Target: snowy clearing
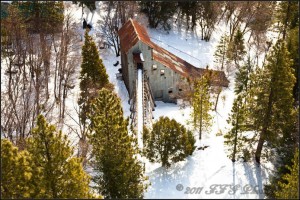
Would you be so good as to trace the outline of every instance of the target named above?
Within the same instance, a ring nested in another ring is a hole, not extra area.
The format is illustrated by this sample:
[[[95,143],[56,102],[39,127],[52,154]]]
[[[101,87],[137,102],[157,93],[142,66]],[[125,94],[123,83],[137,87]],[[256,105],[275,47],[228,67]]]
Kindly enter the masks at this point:
[[[226,120],[231,109],[234,97],[233,89],[234,85],[233,81],[234,77],[229,77],[230,84],[228,88],[222,91],[221,95],[224,100],[220,100],[217,109],[219,113],[214,113],[214,123],[209,133],[204,133],[204,137],[200,144],[197,138],[197,147],[207,145],[208,147],[203,150],[196,150],[193,154],[184,161],[174,164],[168,169],[163,168],[157,163],[146,162],[146,174],[149,178],[151,184],[145,194],[145,198],[252,198],[263,198],[264,194],[262,193],[263,185],[268,182],[269,175],[272,171],[272,165],[269,163],[263,163],[260,168],[253,162],[246,163],[239,161],[233,164],[229,158],[227,157],[222,136],[215,136],[220,131],[224,134],[228,129]],[[197,66],[205,68],[206,65],[213,66],[213,56],[215,48],[226,25],[220,23],[209,42],[201,41],[196,33],[186,32],[184,27],[173,27],[169,34],[159,30],[147,29],[152,41],[163,47],[181,58]],[[128,100],[128,93],[123,81],[117,80],[116,75],[118,68],[113,66],[116,61],[120,61],[120,57],[115,57],[114,53],[112,49],[101,49],[100,54],[109,75],[109,81],[115,85],[115,90],[121,99],[126,118],[130,115]],[[182,109],[176,104],[165,103],[157,101],[154,113],[154,120],[156,120],[161,116],[167,116],[175,119],[182,124],[186,124],[190,117],[190,107]],[[87,10],[83,11],[87,14],[86,20],[93,23],[94,30],[90,33],[97,40],[95,33],[97,29],[96,21],[99,20],[100,15],[99,6],[102,5],[98,3],[96,12],[92,14]],[[81,9],[72,4],[72,10],[80,25],[81,15]],[[227,184],[226,188],[218,194],[215,194],[222,188],[214,184]],[[141,22],[146,23],[146,20],[141,16],[136,19]],[[230,187],[235,186],[237,187],[235,194]],[[184,188],[179,188],[181,183]],[[198,138],[196,132],[194,137]],[[212,190],[214,187],[216,191]],[[147,24],[142,25],[147,26]]]
[[[221,93],[217,109],[218,113],[213,112],[213,124],[210,131],[203,133],[203,137],[200,143],[197,132],[193,133],[196,139],[196,151],[184,161],[173,164],[167,170],[158,163],[150,163],[146,158],[145,168],[145,172],[148,177],[151,184],[144,196],[146,198],[207,198],[211,199],[220,198],[230,199],[247,198],[264,198],[263,189],[263,185],[267,183],[269,178],[273,171],[273,165],[269,162],[263,162],[259,167],[254,161],[244,162],[241,159],[234,163],[227,157],[223,135],[217,137],[217,133],[226,133],[230,127],[226,121],[231,110],[235,96],[233,91],[234,85],[234,75],[228,77],[230,83],[228,88],[224,89]],[[146,17],[142,15],[135,18],[146,28],[152,41],[157,44],[186,61],[200,68],[204,68],[208,65],[214,69],[214,52],[221,36],[228,27],[221,21],[214,32],[209,42],[201,41],[199,34],[199,27],[193,32],[185,30],[185,27],[178,27],[174,25],[169,33],[161,30],[157,30],[148,28]],[[99,49],[100,56],[105,66],[110,81],[115,87],[115,91],[121,99],[125,118],[130,116],[129,96],[127,90],[123,81],[117,79],[116,75],[121,65],[116,66],[112,65],[117,62],[121,63],[121,58],[115,56],[113,49]],[[157,101],[154,113],[154,120],[156,120],[161,116],[166,116],[175,120],[189,127],[188,122],[190,118],[191,107],[180,108],[179,105]],[[76,127],[77,114],[74,108],[78,107],[77,102],[80,90],[79,85],[79,81],[80,65],[76,67],[75,87],[66,99],[66,112],[68,116],[64,122],[72,127]],[[89,23],[94,27],[89,34],[94,38],[97,45],[98,39],[97,34],[99,30],[98,20],[106,14],[99,10],[102,2],[96,2],[96,12],[91,12],[85,8],[84,11],[84,16]],[[78,37],[82,37],[83,31],[81,26],[82,20],[82,8],[69,2],[70,10],[78,26]],[[5,84],[5,69],[1,67],[1,89]],[[74,146],[78,139],[75,134],[68,135]],[[84,42],[80,42],[78,46],[77,56],[81,54],[81,48]],[[209,146],[203,150],[197,149],[201,146]],[[66,126],[62,126],[64,131],[70,130]],[[263,60],[263,54],[259,59],[260,64]],[[274,34],[270,32],[269,37],[274,38]],[[1,66],[6,65],[1,59]]]

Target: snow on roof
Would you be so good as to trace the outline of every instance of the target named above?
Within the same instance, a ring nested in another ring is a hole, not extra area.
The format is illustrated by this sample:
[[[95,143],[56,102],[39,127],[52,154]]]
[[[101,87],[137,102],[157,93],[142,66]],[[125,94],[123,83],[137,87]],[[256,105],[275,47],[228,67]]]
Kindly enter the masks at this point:
[[[141,60],[140,53],[133,53],[133,59],[135,63],[139,63],[144,62]]]
[[[140,53],[140,58],[143,63],[145,61],[142,53]]]
[[[180,74],[185,77],[190,78],[196,78],[201,77],[204,73],[209,72],[211,75],[214,71],[214,76],[211,84],[215,85],[219,85],[224,87],[228,87],[229,82],[225,76],[224,71],[210,70],[206,69],[198,68],[180,58],[163,48],[152,42],[145,28],[139,24],[136,20],[129,19],[121,28],[118,32],[120,38],[120,42],[121,50],[126,53],[139,41],[140,41],[152,48],[153,56],[153,60],[158,62]],[[135,58],[137,62],[137,59],[142,60],[141,58]]]

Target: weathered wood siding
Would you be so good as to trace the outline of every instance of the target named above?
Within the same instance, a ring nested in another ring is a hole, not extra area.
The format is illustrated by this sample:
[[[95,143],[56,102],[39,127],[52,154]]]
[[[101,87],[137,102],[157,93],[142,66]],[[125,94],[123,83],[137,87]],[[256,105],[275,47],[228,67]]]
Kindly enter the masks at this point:
[[[139,51],[139,47],[138,43],[135,45],[127,52],[128,65],[127,69],[128,67],[128,89],[129,94],[130,98],[132,96],[135,85],[136,78],[137,74],[137,70],[135,65],[133,61],[133,52]]]
[[[133,53],[142,52],[144,58],[143,67],[144,73],[149,79],[149,83],[155,100],[159,100],[165,102],[176,102],[176,100],[169,95],[177,95],[179,91],[177,86],[179,82],[186,81],[186,79],[182,76],[171,69],[152,59],[152,49],[147,45],[140,41],[130,49],[126,55],[123,51],[121,56],[122,56],[121,60],[122,64],[122,72],[124,81],[129,93],[130,97],[132,97],[133,92],[135,88],[135,84],[137,73],[137,68],[133,60]],[[161,70],[164,70],[164,75],[161,75]],[[156,70],[153,69],[153,65],[157,66]],[[169,93],[170,90],[173,93]]]
[[[184,81],[182,76],[171,69],[152,59],[152,49],[147,46],[149,45],[144,44],[144,43],[140,41],[138,42],[139,46],[139,50],[143,53],[143,55],[145,62],[143,63],[144,73],[149,77],[149,81],[151,89],[153,93],[155,100],[160,100],[166,102],[175,102],[175,99],[171,98],[169,94],[175,95],[178,93],[178,89],[177,85],[179,81]],[[157,65],[157,69],[153,71],[153,65]],[[161,70],[164,70],[164,75],[161,75]],[[169,93],[170,90],[172,90],[172,93]]]
[[[127,54],[125,52],[121,52],[121,62],[122,74],[125,85],[127,89],[128,92],[129,90],[129,84],[128,69],[128,63]]]

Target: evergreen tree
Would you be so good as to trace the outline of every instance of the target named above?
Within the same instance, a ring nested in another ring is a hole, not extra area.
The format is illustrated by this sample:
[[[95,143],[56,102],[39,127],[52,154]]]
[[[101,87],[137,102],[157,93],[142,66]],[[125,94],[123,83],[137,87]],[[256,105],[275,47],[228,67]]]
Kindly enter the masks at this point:
[[[78,102],[81,109],[80,116],[81,121],[84,126],[87,122],[87,115],[90,111],[90,105],[93,99],[97,96],[98,92],[101,88],[106,87],[110,88],[112,87],[109,82],[107,73],[102,61],[99,56],[99,53],[97,49],[96,45],[91,36],[89,36],[87,30],[85,33],[85,40],[84,44],[82,48],[82,60],[80,76],[80,96]],[[81,138],[84,140],[87,138]]]
[[[294,70],[294,74],[296,78],[296,82],[293,88],[293,96],[295,100],[295,102],[296,106],[298,101],[299,103],[299,24],[298,26],[294,28],[289,30],[287,33],[286,41],[287,43],[287,48],[291,55],[291,57],[293,60],[294,61],[292,66]]]
[[[191,30],[193,31],[195,26],[197,25],[197,20],[199,17],[199,15],[203,15],[205,14],[198,11],[201,10],[201,6],[199,2],[195,1],[191,1],[183,2],[179,1],[178,3],[178,7],[180,11],[182,20],[185,17],[187,27],[186,30],[189,30],[190,28],[190,22],[191,24]]]
[[[214,54],[214,62],[217,68],[217,69],[223,71],[225,67],[227,72],[228,72],[229,61],[227,57],[228,45],[229,41],[229,37],[225,34],[221,36],[219,43]],[[216,99],[213,110],[217,112],[217,107],[219,98],[222,91],[222,87],[219,86],[215,87]]]
[[[94,101],[90,115],[91,123],[90,129],[91,133],[90,137],[90,141],[92,145],[93,165],[97,174],[94,178],[94,180],[100,193],[106,198],[142,198],[145,189],[143,172],[143,168],[140,162],[138,161],[136,156],[138,152],[137,146],[133,137],[128,134],[127,125],[128,127],[128,120],[124,118],[120,100],[117,95],[104,88],[100,90],[98,97]]]
[[[26,150],[19,152],[17,147],[14,146],[10,141],[5,139],[1,139],[1,198],[27,198],[34,197],[32,194],[35,186],[30,182],[33,176],[38,176],[38,173],[33,174],[32,165],[32,160],[31,156]]]
[[[168,2],[160,1],[162,2],[154,1],[141,1],[140,3],[141,11],[145,13],[148,17],[150,27],[153,28],[157,28],[160,23],[164,29],[165,30],[169,30],[172,28],[171,27],[168,21],[172,18],[176,10],[176,2]]]
[[[242,100],[239,95],[234,101],[230,116],[228,120],[226,122],[231,123],[232,127],[230,131],[226,134],[224,136],[225,141],[224,142],[228,147],[229,145],[229,155],[227,155],[231,158],[232,162],[236,162],[236,156],[242,156],[241,151],[242,153],[243,147],[243,139],[242,141],[243,136],[241,132],[241,123],[243,123],[244,119],[243,112],[242,114],[243,109],[242,104]],[[247,157],[246,160],[244,155],[244,161],[246,161]]]
[[[195,149],[195,140],[193,135],[191,131],[187,131],[184,126],[177,122],[173,119],[171,120],[167,117],[160,117],[158,121],[155,124],[154,122],[152,131],[150,131],[145,128],[143,133],[144,145],[144,152],[146,157],[152,162],[161,162],[163,167],[169,167],[171,164],[171,162],[176,162],[181,161],[188,156],[192,154]]]
[[[245,50],[243,34],[239,27],[234,36],[232,41],[229,41],[228,51],[227,52],[227,56],[229,60],[234,61],[236,67],[238,68],[239,66],[239,61],[242,61],[244,56],[246,52]]]
[[[37,127],[32,132],[32,137],[28,141],[28,150],[32,157],[32,163],[35,167],[32,174],[41,173],[37,180],[35,176],[34,176],[32,181],[35,186],[35,190],[32,195],[39,198],[86,198],[91,197],[89,190],[89,176],[84,171],[81,164],[81,160],[78,158],[72,157],[73,151],[65,134],[64,136],[60,130],[57,134],[55,126],[47,124],[45,118],[41,115],[39,115],[37,121]]]
[[[215,28],[215,26],[221,13],[222,4],[219,2],[205,1],[207,2],[197,2],[196,6],[194,6],[194,9],[197,9],[196,14],[197,12],[197,17],[201,30],[201,39],[207,41],[209,41],[212,34]],[[196,7],[198,6],[199,8]]]
[[[295,82],[295,78],[293,74],[293,69],[291,68],[292,62],[288,51],[285,44],[282,40],[278,40],[267,59],[268,62],[264,68],[257,70],[256,77],[252,88],[251,89],[252,101],[250,109],[252,114],[253,124],[255,125],[255,129],[259,132],[259,139],[255,155],[256,160],[259,164],[263,145],[266,141],[275,144],[278,139],[287,135],[290,135],[295,123],[296,112],[293,106],[292,88]]]
[[[36,33],[55,33],[61,30],[63,25],[64,13],[64,7],[63,2],[57,1],[13,1],[12,5],[17,5],[24,19],[28,24],[27,26],[31,32]]]
[[[283,1],[278,4],[275,19],[277,23],[277,27],[281,37],[287,42],[287,46],[288,50],[291,54],[291,56],[294,61],[293,66],[291,66],[295,69],[294,73],[297,79],[296,80],[293,91],[293,95],[295,100],[295,104],[297,105],[297,101],[299,101],[299,75],[298,77],[299,71],[299,4],[296,0],[295,2],[291,1]]]
[[[210,126],[211,126],[211,122],[212,118],[209,112],[210,112],[212,105],[210,101],[209,83],[209,79],[207,75],[206,74],[201,77],[201,78],[194,81],[194,87],[191,102],[192,100],[192,114],[191,112],[192,121],[194,128],[199,130],[199,139],[201,140],[203,130],[207,131]]]
[[[87,139],[87,130],[89,125],[87,116],[90,111],[91,107],[91,103],[97,95],[99,90],[104,87],[108,88],[113,89],[113,85],[109,83],[108,76],[106,72],[105,66],[103,64],[102,60],[99,56],[99,53],[97,49],[96,45],[91,36],[88,35],[88,30],[85,33],[85,40],[84,44],[82,48],[82,59],[80,77],[80,96],[78,102],[80,109],[79,116],[82,127],[82,134],[80,140],[81,141],[80,148],[81,148],[80,155],[83,159],[83,164],[86,165],[87,161],[86,155],[87,155],[88,144]]]
[[[231,113],[227,122],[232,125],[232,129],[228,133],[224,135],[225,140],[224,142],[229,148],[229,156],[234,163],[237,155],[244,157],[244,161],[248,161],[248,152],[244,146],[245,144],[250,145],[250,139],[245,136],[242,132],[249,130],[249,123],[247,120],[249,117],[249,111],[247,108],[247,104],[248,104],[247,100],[249,97],[248,91],[250,87],[250,75],[252,71],[252,64],[250,61],[250,56],[247,61],[244,65],[239,68],[236,74],[235,89],[235,93],[237,96],[234,101]]]
[[[296,153],[300,150],[297,149],[298,145],[296,145],[292,142],[288,140],[284,142],[289,144],[284,145],[278,149],[276,149],[277,151],[277,161],[274,166],[276,170],[274,174],[270,178],[270,183],[265,185],[264,186],[264,191],[266,195],[267,198],[271,199],[275,199],[278,194],[275,194],[279,191],[284,192],[282,191],[281,191],[282,185],[280,184],[284,183],[288,183],[288,181],[283,177],[290,176],[291,172],[291,170],[290,166],[293,166],[295,157],[295,154],[291,153],[295,151],[296,148]]]
[[[253,70],[253,64],[250,59],[250,55],[249,54],[247,61],[238,69],[236,73],[235,88],[234,90],[235,94],[242,94],[243,98],[244,96],[244,101],[248,100],[245,98],[247,94],[247,93],[251,87],[250,75],[251,77]]]
[[[281,35],[283,40],[287,39],[286,38],[287,32],[288,31],[291,29],[297,28],[298,30],[299,22],[299,3],[298,5],[297,1],[283,1],[278,4],[278,5],[275,16],[275,19],[277,22],[278,27],[277,27]]]
[[[280,189],[275,191],[276,200],[277,199],[299,199],[299,151],[297,147],[293,160],[292,166],[287,166],[288,170],[289,168],[290,173],[285,174],[282,178],[282,180],[278,182]]]
[[[71,1],[75,4],[80,4],[78,5],[82,7],[83,10],[83,6],[86,6],[92,13],[95,9],[96,11],[96,4],[95,6],[96,1],[94,0],[86,0],[82,1]]]
[[[215,60],[214,61],[219,68],[220,65],[220,69],[223,70],[228,61],[227,60],[227,54],[228,48],[229,38],[226,34],[221,36],[220,40],[214,55]]]

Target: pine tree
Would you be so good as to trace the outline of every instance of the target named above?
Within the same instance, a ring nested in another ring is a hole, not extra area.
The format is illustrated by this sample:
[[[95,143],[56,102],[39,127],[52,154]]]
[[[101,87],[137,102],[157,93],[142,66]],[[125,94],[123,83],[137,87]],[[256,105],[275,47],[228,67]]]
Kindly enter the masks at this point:
[[[214,61],[218,68],[220,65],[220,68],[222,71],[227,63],[227,54],[228,48],[229,38],[226,34],[221,36],[219,43],[216,48],[216,50],[214,56],[215,60]]]
[[[81,108],[81,119],[84,124],[87,118],[85,117],[90,110],[90,104],[93,98],[97,97],[98,90],[109,85],[108,74],[107,76],[106,70],[99,56],[99,53],[97,49],[96,45],[91,36],[89,36],[87,30],[85,33],[85,42],[82,48],[82,60],[80,76],[80,89],[81,91],[79,100],[79,104]]]
[[[33,176],[38,176],[38,174],[33,174],[32,165],[32,160],[31,156],[26,150],[19,152],[17,147],[14,146],[10,141],[5,139],[1,139],[1,198],[29,198],[34,197],[32,194],[35,186],[30,182]]]
[[[210,112],[212,105],[210,101],[209,84],[209,79],[207,75],[208,74],[204,74],[201,78],[194,81],[194,88],[191,101],[192,101],[192,114],[191,112],[192,122],[194,128],[199,130],[199,139],[201,140],[202,136],[202,132],[203,130],[207,131],[211,125],[211,122],[212,118],[209,112]]]
[[[299,71],[299,4],[296,0],[295,2],[291,1],[283,1],[278,4],[275,16],[275,19],[277,23],[277,28],[280,34],[279,37],[280,37],[287,42],[287,46],[288,50],[291,54],[291,56],[294,61],[294,63],[292,67],[295,69],[294,73],[297,79],[295,84],[294,86],[293,95],[295,100],[295,104],[297,105],[297,101],[299,101],[299,75],[298,77]]]
[[[83,148],[81,151],[80,155],[83,159],[84,166],[87,162],[87,157],[86,159],[88,145],[87,138],[87,130],[89,125],[88,122],[88,114],[91,108],[91,104],[93,100],[97,95],[99,90],[104,87],[108,88],[113,90],[113,85],[109,83],[108,76],[106,72],[105,66],[103,64],[98,51],[96,45],[91,36],[88,35],[88,31],[85,32],[85,42],[82,48],[82,60],[80,76],[80,96],[78,102],[80,109],[79,115],[82,126],[82,134],[80,140]]]
[[[169,23],[169,18],[170,20],[173,16],[176,10],[176,2],[152,1],[141,1],[140,3],[141,11],[145,13],[148,17],[150,27],[153,28],[157,28],[160,23],[164,29],[165,30],[169,31],[171,29],[171,25]]]
[[[287,167],[290,171],[291,172],[286,174],[282,177],[282,181],[279,181],[278,184],[280,187],[280,189],[276,191],[275,192],[276,199],[299,199],[299,150],[297,147],[294,157],[292,166],[287,166]]]
[[[198,9],[197,7],[197,3],[195,9],[197,9],[196,13],[197,13],[196,19],[197,17],[201,30],[201,39],[207,41],[209,41],[212,34],[215,28],[215,26],[221,13],[222,4],[218,3],[220,2],[214,2],[209,1],[205,2],[198,2]]]
[[[277,27],[281,35],[283,40],[287,39],[286,38],[287,32],[288,31],[291,29],[297,28],[298,30],[299,22],[299,5],[296,0],[295,2],[292,1],[283,1],[278,4],[278,5],[275,16],[275,19],[277,22],[278,27]]]
[[[249,115],[249,110],[248,112],[247,107],[243,101],[244,100],[241,96],[237,96],[237,97],[234,101],[233,106],[231,112],[227,121],[232,127],[224,136],[224,144],[227,145],[228,149],[228,157],[233,161],[231,162],[235,162],[237,157],[243,158],[244,162],[247,162],[250,158],[250,153],[253,146],[253,140],[252,138],[248,136],[246,131],[251,130],[250,128],[249,130],[249,123],[247,120],[247,115]]]
[[[234,90],[235,94],[242,94],[244,98],[251,87],[250,77],[253,71],[253,64],[250,59],[250,55],[249,54],[247,61],[237,70],[236,75],[235,88]],[[245,101],[247,100],[246,98]]]
[[[72,157],[73,152],[66,135],[63,135],[61,131],[57,132],[55,126],[47,124],[45,118],[41,115],[39,115],[37,121],[37,127],[32,132],[32,137],[28,141],[28,150],[32,157],[32,162],[35,167],[33,171],[35,175],[38,171],[42,175],[37,179],[34,177],[32,181],[35,186],[34,196],[38,198],[86,198],[91,197],[89,190],[89,176],[84,171],[81,164],[81,160],[78,158]]]
[[[90,142],[92,145],[93,165],[97,174],[94,178],[94,180],[100,193],[106,198],[142,198],[145,188],[143,182],[145,179],[143,175],[143,168],[140,162],[138,161],[136,156],[138,152],[137,146],[133,137],[128,134],[127,125],[128,127],[128,120],[124,118],[120,100],[117,95],[103,87],[100,91],[98,96],[92,105],[92,109],[90,115],[91,122],[90,131]]]
[[[17,5],[22,14],[23,18],[24,16],[24,21],[28,22],[27,26],[31,32],[36,33],[55,33],[61,29],[63,25],[64,13],[64,7],[63,2],[55,1],[13,1],[12,5]]]
[[[289,53],[286,48],[285,42],[278,40],[267,59],[268,62],[263,69],[258,69],[256,75],[256,79],[251,90],[253,101],[250,109],[252,114],[253,124],[255,125],[255,129],[259,132],[259,139],[255,155],[256,161],[259,163],[264,142],[267,141],[275,144],[278,139],[286,135],[290,135],[294,125],[294,121],[296,112],[293,106],[292,88],[295,82],[295,78],[293,74],[293,69],[291,68],[292,62]]]
[[[144,153],[147,158],[152,162],[161,162],[163,167],[169,167],[171,164],[171,162],[176,162],[181,161],[188,156],[192,154],[195,149],[195,140],[193,135],[191,131],[186,130],[184,126],[177,122],[173,119],[171,120],[167,117],[160,117],[158,121],[155,124],[154,122],[152,132],[144,128],[144,134],[143,132],[144,140]]]
[[[84,5],[92,12],[96,10],[96,4],[95,6],[96,1],[94,0],[86,0],[82,1],[71,1],[75,4],[80,4],[78,5],[82,7],[82,10]]]
[[[290,166],[293,166],[295,157],[294,153],[296,148],[296,153],[299,152],[298,146],[299,144],[295,145],[293,141],[287,140],[286,140],[284,145],[278,149],[279,148],[276,148],[277,152],[277,161],[274,165],[275,173],[269,178],[270,182],[269,184],[264,185],[264,191],[266,195],[267,198],[271,199],[275,199],[277,195],[276,193],[279,191],[284,192],[282,191],[281,190],[282,186],[280,185],[283,183],[288,183],[288,181],[283,177],[289,176],[290,173],[291,175],[291,171]],[[280,143],[279,145],[280,145],[284,143]]]
[[[232,41],[229,42],[228,50],[227,52],[227,56],[229,60],[234,61],[236,67],[238,68],[239,66],[239,61],[242,61],[244,56],[246,52],[245,50],[243,34],[240,29],[240,27],[239,27],[234,36]]]
[[[221,36],[219,43],[216,48],[216,50],[214,54],[214,62],[217,68],[217,69],[223,71],[225,67],[228,73],[229,69],[229,61],[227,57],[228,45],[229,41],[229,37],[225,34]],[[216,99],[213,110],[217,112],[217,107],[219,98],[222,91],[222,87],[217,87],[219,86],[215,87]]]
[[[200,3],[196,1],[192,1],[184,2],[179,1],[178,4],[178,8],[180,12],[181,16],[180,16],[182,19],[185,18],[187,27],[186,30],[188,30],[191,28],[192,32],[197,24],[197,21],[199,17],[200,14],[199,14],[198,15],[200,8],[201,10],[201,5]],[[202,16],[204,14],[202,13],[201,13]],[[191,26],[190,24],[191,22]]]
[[[247,108],[247,104],[248,104],[247,100],[249,97],[248,91],[250,87],[250,77],[252,70],[252,64],[250,61],[250,56],[247,61],[244,65],[239,68],[236,74],[235,89],[235,93],[237,96],[234,101],[231,113],[227,122],[232,125],[232,129],[228,133],[224,135],[225,140],[224,142],[229,148],[229,156],[234,163],[236,160],[236,155],[244,157],[244,161],[248,161],[247,154],[248,154],[244,147],[245,144],[250,145],[250,139],[245,136],[242,132],[249,130],[249,122],[246,121],[249,117],[249,111]]]
[[[294,70],[294,74],[296,78],[296,82],[293,89],[293,96],[295,100],[295,102],[296,106],[298,101],[299,103],[299,89],[300,91],[299,84],[299,75],[298,77],[299,71],[299,50],[299,25],[296,27],[287,31],[287,35],[286,40],[287,44],[287,48],[291,55],[291,57],[293,60],[294,61],[292,66]]]
[[[243,120],[243,113],[240,111],[244,108],[241,107],[242,102],[241,101],[241,97],[240,99],[239,97],[234,100],[233,106],[231,112],[231,114],[226,122],[231,123],[232,127],[232,128],[228,133],[224,135],[224,140],[225,138],[224,144],[225,144],[230,147],[229,152],[229,157],[231,158],[232,162],[235,162],[236,160],[236,155],[241,156],[240,153],[242,150],[243,144],[241,140],[240,125]]]

